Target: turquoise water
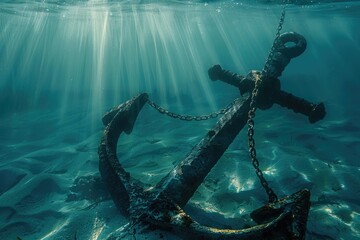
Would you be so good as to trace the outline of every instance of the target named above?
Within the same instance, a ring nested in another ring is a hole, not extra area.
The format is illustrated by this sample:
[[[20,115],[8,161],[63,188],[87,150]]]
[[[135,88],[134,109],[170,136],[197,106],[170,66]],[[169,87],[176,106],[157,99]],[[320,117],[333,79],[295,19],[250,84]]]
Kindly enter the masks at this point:
[[[127,223],[127,219],[118,212],[103,186],[94,181],[99,178],[97,149],[103,129],[100,118],[110,108],[141,92],[147,92],[153,101],[176,113],[197,115],[210,113],[224,107],[240,94],[238,89],[219,81],[213,82],[208,78],[207,69],[215,64],[243,75],[254,69],[262,69],[273,41],[283,6],[275,3],[242,1],[9,1],[0,3],[0,176],[0,239],[75,239],[104,239],[114,231]],[[327,114],[324,120],[311,125],[305,116],[277,106],[265,111],[258,110],[255,120],[255,138],[261,168],[278,195],[284,196],[305,187],[311,190],[312,205],[308,220],[307,239],[358,239],[360,235],[360,191],[358,186],[360,166],[360,111],[358,107],[360,86],[358,71],[360,67],[360,3],[356,1],[326,1],[320,4],[287,4],[285,21],[282,32],[295,31],[306,37],[308,47],[304,54],[292,60],[280,78],[282,89],[313,102],[325,102]],[[247,221],[249,213],[267,200],[252,168],[248,154],[246,132],[242,131],[208,176],[185,208],[200,222],[217,227],[239,228]],[[123,166],[135,177],[152,184],[157,182],[196,145],[216,121],[184,122],[161,115],[146,105],[140,115],[132,135],[120,137],[118,153]],[[78,180],[95,179],[80,187]],[[177,237],[164,233],[166,240]]]

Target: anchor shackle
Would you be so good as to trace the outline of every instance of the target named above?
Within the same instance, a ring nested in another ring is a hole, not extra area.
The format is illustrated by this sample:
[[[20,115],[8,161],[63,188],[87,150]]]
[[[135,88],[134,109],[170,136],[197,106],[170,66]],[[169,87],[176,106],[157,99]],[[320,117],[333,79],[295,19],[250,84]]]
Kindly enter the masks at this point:
[[[296,57],[302,54],[306,50],[307,44],[306,39],[301,35],[295,32],[288,32],[281,34],[275,43],[271,58],[267,64],[267,70],[266,74],[268,77],[277,78],[281,75],[285,68],[289,63],[291,59]]]
[[[275,44],[275,50],[285,55],[289,58],[294,58],[300,55],[306,50],[307,44],[306,40],[301,34],[294,32],[287,32],[280,35]],[[295,44],[293,45],[286,45],[286,44],[291,42]]]
[[[280,89],[280,81],[276,78],[271,78],[271,81],[265,81],[265,87],[264,85],[265,90],[259,92],[265,95],[259,96],[258,103],[258,107],[261,109],[267,109],[271,107],[275,103],[281,106],[292,110],[297,113],[300,113],[308,117],[310,123],[314,123],[324,118],[326,114],[325,107],[323,103],[312,103],[304,99],[295,96]],[[247,92],[251,93],[255,85],[254,83],[253,76],[261,73],[258,71],[252,71],[245,77],[229,71],[222,69],[220,65],[214,65],[213,67],[209,68],[208,73],[211,80],[220,80],[233,86],[237,87],[240,91],[241,95]]]

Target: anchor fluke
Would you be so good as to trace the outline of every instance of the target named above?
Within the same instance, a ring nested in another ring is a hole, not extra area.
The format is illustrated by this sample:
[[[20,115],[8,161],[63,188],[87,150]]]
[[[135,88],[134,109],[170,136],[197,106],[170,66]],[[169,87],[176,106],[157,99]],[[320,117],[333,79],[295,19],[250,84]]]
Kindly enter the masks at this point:
[[[288,214],[289,218],[286,228],[288,228],[291,235],[291,239],[304,239],[305,235],[307,220],[310,207],[310,191],[307,189],[303,189],[289,196],[287,196],[273,203],[269,203],[253,211],[250,215],[253,220],[258,224],[263,224],[268,221],[272,220],[276,218],[281,214]]]
[[[148,99],[148,95],[146,93],[142,93],[112,109],[107,113],[105,115],[102,120],[106,127],[98,149],[99,159],[99,167],[100,173],[117,207],[124,215],[128,215],[129,213],[130,202],[134,192],[140,191],[141,187],[131,177],[129,173],[125,171],[125,170],[119,162],[117,156],[117,144],[119,136],[123,132],[130,134],[133,128],[136,119],[140,111]]]
[[[146,102],[148,98],[148,94],[146,93],[142,93],[125,102],[113,108],[104,115],[102,119],[103,124],[106,126],[114,119],[117,114],[121,114],[123,116],[115,119],[121,119],[125,125],[122,126],[125,133],[129,134],[132,132],[133,126],[137,117],[139,112]]]

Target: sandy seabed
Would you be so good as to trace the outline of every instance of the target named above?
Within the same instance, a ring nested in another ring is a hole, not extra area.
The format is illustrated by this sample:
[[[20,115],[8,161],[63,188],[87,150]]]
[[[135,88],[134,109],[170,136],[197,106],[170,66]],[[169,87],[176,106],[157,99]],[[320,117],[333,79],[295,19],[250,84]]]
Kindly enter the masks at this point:
[[[0,120],[0,239],[9,240],[18,238],[25,239],[105,239],[114,232],[127,231],[128,220],[119,213],[101,181],[98,166],[97,148],[102,134],[101,115],[84,113],[73,110],[66,113],[47,109],[10,114]],[[311,190],[311,198],[312,204],[308,220],[307,239],[360,239],[360,190],[358,186],[360,179],[360,128],[355,121],[333,119],[326,119],[314,125],[309,124],[299,115],[274,107],[271,112],[258,112],[256,119],[256,129],[255,136],[258,155],[265,176],[279,196],[290,194],[305,187]],[[247,153],[247,142],[245,131],[242,131],[213,169],[185,208],[194,218],[201,223],[220,228],[241,228],[250,221],[249,213],[266,202],[267,198],[256,177]],[[154,184],[169,172],[174,165],[183,159],[190,150],[205,134],[216,121],[201,122],[184,122],[162,116],[146,106],[138,119],[132,134],[121,136],[118,145],[119,158],[124,167],[135,177],[146,183]],[[172,233],[155,231],[136,235],[136,239],[156,239],[159,235],[165,239],[177,239]],[[85,120],[98,118],[94,125]],[[130,240],[134,236],[126,235]]]

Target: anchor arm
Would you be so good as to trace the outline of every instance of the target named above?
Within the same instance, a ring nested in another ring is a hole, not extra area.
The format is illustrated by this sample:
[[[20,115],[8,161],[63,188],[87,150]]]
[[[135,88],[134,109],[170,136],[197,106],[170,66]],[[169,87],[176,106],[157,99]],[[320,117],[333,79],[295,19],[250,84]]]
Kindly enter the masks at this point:
[[[259,225],[241,229],[221,229],[205,226],[200,224],[191,218],[184,210],[171,200],[159,194],[157,199],[147,208],[146,221],[156,226],[177,232],[183,239],[209,239],[214,240],[218,239],[235,240],[250,240],[273,239],[284,239],[303,240],[305,236],[307,218],[310,206],[310,193],[307,189],[303,189],[293,194],[285,197],[273,203],[269,203],[252,212],[251,216]]]
[[[314,123],[324,118],[326,114],[325,107],[323,103],[312,103],[302,98],[297,97],[291,94],[279,89],[275,89],[273,94],[271,96],[273,102],[281,106],[286,108],[291,109],[295,112],[300,113],[308,117],[310,123]],[[222,69],[220,65],[215,65],[209,69],[208,72],[210,79],[214,81],[216,80],[220,80],[233,86],[239,88],[241,95],[247,92],[251,92],[254,87],[254,82],[244,77],[238,77],[241,76]],[[276,78],[275,81],[279,82]],[[272,103],[269,103],[270,106]],[[280,86],[277,87],[280,88]]]

